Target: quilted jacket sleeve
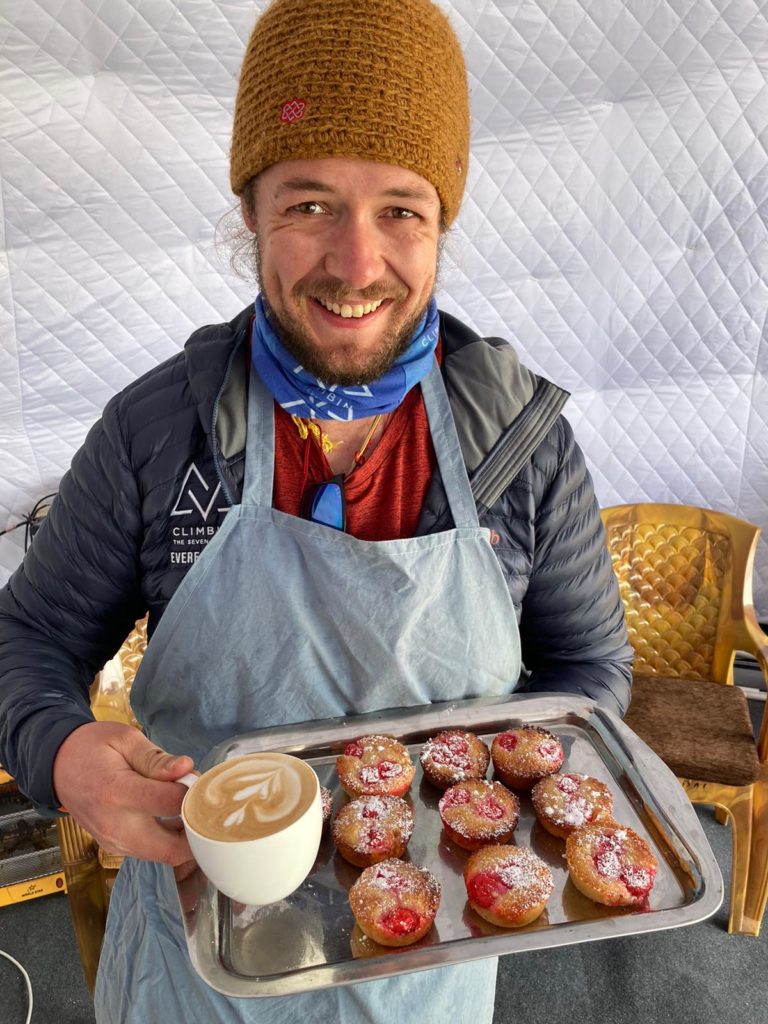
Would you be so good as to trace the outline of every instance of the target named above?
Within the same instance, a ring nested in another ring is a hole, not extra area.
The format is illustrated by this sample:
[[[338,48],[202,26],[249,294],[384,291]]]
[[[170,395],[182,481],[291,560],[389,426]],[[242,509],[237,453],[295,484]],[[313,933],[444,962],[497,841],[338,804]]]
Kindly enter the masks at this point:
[[[527,590],[523,599],[520,626],[523,660],[532,676],[525,689],[532,692],[553,691],[582,693],[623,715],[629,705],[632,655],[625,628],[623,610],[590,477],[583,456],[567,421],[561,417],[533,457],[532,476],[535,509],[533,561]]]
[[[0,594],[0,761],[15,778],[20,789],[40,807],[57,807],[51,777],[53,761],[61,743],[71,731],[91,719],[87,691],[96,671],[112,656],[142,611],[139,590],[139,551],[142,529],[139,496],[120,433],[116,400],[108,405],[101,420],[93,427],[64,478],[48,516],[24,560]]]

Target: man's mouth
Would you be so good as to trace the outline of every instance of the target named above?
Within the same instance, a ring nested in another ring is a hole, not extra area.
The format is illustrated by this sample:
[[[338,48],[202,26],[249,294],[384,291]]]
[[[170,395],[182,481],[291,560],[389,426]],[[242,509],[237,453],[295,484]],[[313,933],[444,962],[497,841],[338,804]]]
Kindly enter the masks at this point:
[[[368,303],[363,304],[333,303],[314,297],[314,301],[321,305],[328,311],[342,318],[360,318],[376,311],[382,304],[385,300],[383,299]]]

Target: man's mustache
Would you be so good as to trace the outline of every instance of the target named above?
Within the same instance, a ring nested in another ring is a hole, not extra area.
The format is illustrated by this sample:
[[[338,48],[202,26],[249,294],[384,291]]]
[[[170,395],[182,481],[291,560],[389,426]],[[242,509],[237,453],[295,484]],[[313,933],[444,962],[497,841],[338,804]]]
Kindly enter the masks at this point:
[[[293,288],[294,299],[312,298],[331,304],[364,304],[386,299],[401,300],[407,298],[408,291],[401,283],[375,282],[353,293],[343,282],[333,279],[300,281]]]

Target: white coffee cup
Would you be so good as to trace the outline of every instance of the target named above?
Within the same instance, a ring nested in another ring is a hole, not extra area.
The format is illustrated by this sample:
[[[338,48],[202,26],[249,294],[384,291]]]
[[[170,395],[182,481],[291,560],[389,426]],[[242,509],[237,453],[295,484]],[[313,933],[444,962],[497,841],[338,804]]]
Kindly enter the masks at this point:
[[[319,780],[311,767],[300,758],[282,753],[260,752],[236,757],[215,766],[200,776],[190,775],[178,780],[190,788],[182,803],[181,816],[194,858],[205,875],[225,895],[246,904],[266,905],[282,899],[297,889],[308,875],[316,859],[322,833],[322,812]]]

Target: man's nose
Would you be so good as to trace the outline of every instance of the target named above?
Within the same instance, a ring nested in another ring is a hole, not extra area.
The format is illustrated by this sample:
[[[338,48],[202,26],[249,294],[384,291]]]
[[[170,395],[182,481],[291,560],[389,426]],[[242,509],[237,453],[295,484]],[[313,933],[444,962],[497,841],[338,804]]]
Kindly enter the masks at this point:
[[[380,279],[385,271],[386,264],[381,235],[375,223],[366,218],[350,216],[341,220],[329,239],[329,245],[324,262],[326,271],[332,276],[342,281],[351,289],[360,290]]]

